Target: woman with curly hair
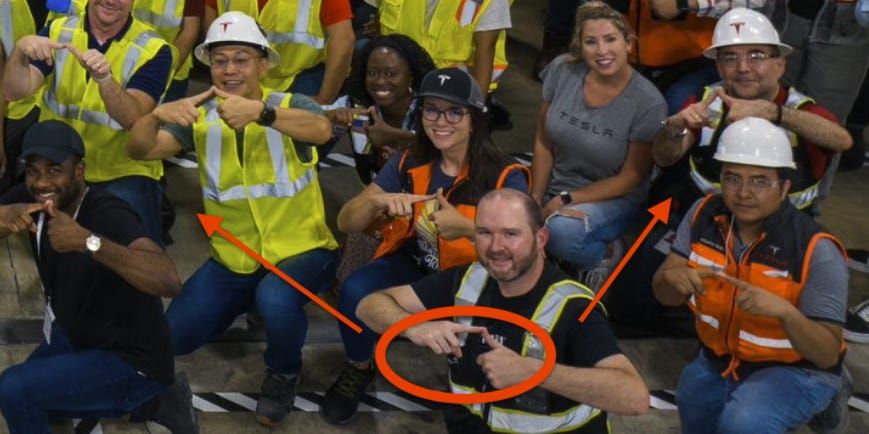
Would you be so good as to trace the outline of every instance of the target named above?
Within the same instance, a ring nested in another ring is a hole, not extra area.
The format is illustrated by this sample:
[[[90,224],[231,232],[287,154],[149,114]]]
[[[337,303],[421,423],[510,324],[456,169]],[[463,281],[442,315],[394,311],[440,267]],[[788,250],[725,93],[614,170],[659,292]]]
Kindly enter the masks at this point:
[[[372,39],[358,52],[354,55],[350,75],[347,80],[346,89],[354,107],[327,111],[326,115],[334,124],[349,127],[356,116],[365,115],[370,120],[363,128],[368,140],[365,152],[354,152],[357,173],[363,185],[369,184],[372,178],[389,158],[413,144],[415,136],[414,124],[416,111],[413,96],[418,90],[422,77],[435,68],[432,60],[426,51],[410,38],[399,33]]]

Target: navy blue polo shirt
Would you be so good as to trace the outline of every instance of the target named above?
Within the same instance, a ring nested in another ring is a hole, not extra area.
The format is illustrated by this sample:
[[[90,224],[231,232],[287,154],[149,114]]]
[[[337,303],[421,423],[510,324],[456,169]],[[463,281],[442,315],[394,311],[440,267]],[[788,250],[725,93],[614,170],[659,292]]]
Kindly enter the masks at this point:
[[[137,89],[149,95],[155,102],[159,101],[165,90],[169,79],[172,67],[171,49],[167,46],[163,46],[158,52],[156,56],[147,62],[133,74],[126,86],[126,89]],[[114,40],[122,38],[131,26],[132,19],[128,19],[122,30],[114,37],[107,40],[104,44],[100,44],[91,32],[89,22],[85,13],[84,20],[84,29],[88,35],[88,48],[97,50],[105,54]],[[53,70],[53,66],[41,61],[31,61],[31,64],[40,70],[44,76],[48,76]],[[49,37],[50,22],[37,33],[41,36]]]

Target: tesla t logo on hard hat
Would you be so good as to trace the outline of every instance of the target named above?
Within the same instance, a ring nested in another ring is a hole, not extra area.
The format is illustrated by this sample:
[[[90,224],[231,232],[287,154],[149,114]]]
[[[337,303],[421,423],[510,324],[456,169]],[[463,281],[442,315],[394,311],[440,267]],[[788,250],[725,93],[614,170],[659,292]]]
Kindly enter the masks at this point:
[[[729,25],[733,27],[737,35],[741,32],[740,31],[741,27],[746,23],[744,22],[734,22]]]
[[[452,79],[451,78],[449,75],[441,74],[437,77],[440,78],[440,85],[443,86],[446,80]]]
[[[222,25],[223,29],[223,32],[226,32],[228,27],[234,23],[230,21],[231,22],[224,22],[219,24]]]

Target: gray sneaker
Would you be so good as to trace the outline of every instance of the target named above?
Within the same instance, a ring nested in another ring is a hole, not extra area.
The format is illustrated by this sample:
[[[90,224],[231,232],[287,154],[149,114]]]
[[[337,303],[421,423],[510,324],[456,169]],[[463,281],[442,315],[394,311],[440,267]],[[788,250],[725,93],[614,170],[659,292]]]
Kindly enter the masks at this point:
[[[179,372],[176,376],[175,381],[164,393],[159,396],[156,409],[145,422],[147,430],[151,433],[194,434],[199,434],[197,416],[192,404],[192,394],[186,374]]]
[[[586,272],[584,278],[580,277],[582,282],[595,293],[599,291],[610,275],[621,260],[624,254],[624,245],[621,239],[616,239],[610,244],[611,248],[610,254],[599,263],[597,267],[591,269]]]
[[[257,421],[264,426],[275,427],[281,423],[292,410],[295,397],[295,389],[298,382],[298,376],[290,378],[275,372],[270,369],[266,369],[266,375],[261,386],[261,394],[257,404],[255,413]]]
[[[842,371],[842,385],[840,389],[825,409],[813,417],[808,424],[809,428],[814,432],[820,434],[842,434],[847,431],[849,420],[849,415],[848,402],[853,390],[853,378],[847,369],[843,364]]]

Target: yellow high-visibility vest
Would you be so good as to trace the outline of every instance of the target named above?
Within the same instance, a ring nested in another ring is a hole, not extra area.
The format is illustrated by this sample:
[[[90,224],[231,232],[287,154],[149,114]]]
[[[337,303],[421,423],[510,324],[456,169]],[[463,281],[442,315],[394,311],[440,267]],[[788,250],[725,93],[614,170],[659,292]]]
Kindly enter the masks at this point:
[[[199,163],[199,172],[206,214],[223,217],[222,226],[248,247],[273,264],[292,256],[318,248],[337,249],[337,243],[326,223],[323,197],[318,179],[316,149],[310,149],[311,155],[310,161],[303,161],[292,139],[274,129],[251,123],[244,128],[244,144],[241,148],[243,155],[239,156],[235,130],[226,125],[217,113],[218,101],[212,100],[198,108],[201,114],[193,127],[194,143]],[[245,274],[253,273],[260,267],[259,263],[223,237],[210,237],[211,253],[214,259],[234,272]],[[264,102],[271,107],[290,107],[292,95],[263,88]]]
[[[473,62],[474,42],[474,32],[481,16],[490,5],[492,0],[483,0],[479,2],[471,0],[442,0],[438,3],[427,28],[425,24],[426,12],[426,1],[382,0],[379,9],[379,17],[381,32],[385,35],[399,33],[409,36],[427,50],[438,68],[455,67],[467,68]],[[496,43],[491,85],[489,91],[494,90],[496,81],[508,66],[505,47],[506,31],[502,29]]]
[[[135,18],[151,26],[164,39],[172,45],[181,32],[184,16],[185,0],[135,0],[132,13]],[[192,66],[192,49],[190,55],[184,60],[180,68],[175,72],[173,80],[183,80],[189,77],[189,72]]]
[[[54,69],[45,79],[43,96],[40,102],[41,111],[40,121],[55,119],[68,123],[80,134],[85,144],[86,166],[85,179],[91,182],[102,182],[133,175],[140,175],[159,180],[163,173],[162,163],[158,161],[139,161],[129,158],[125,150],[130,134],[109,115],[99,90],[99,83],[89,78],[87,72],[67,50],[56,50],[54,60]],[[115,80],[123,86],[143,65],[156,56],[161,47],[169,47],[172,54],[174,68],[176,56],[175,50],[148,26],[131,17],[130,27],[121,37],[113,41],[105,54]],[[58,19],[51,23],[49,37],[54,41],[73,45],[81,52],[88,50],[88,35],[83,26],[84,15]]]

